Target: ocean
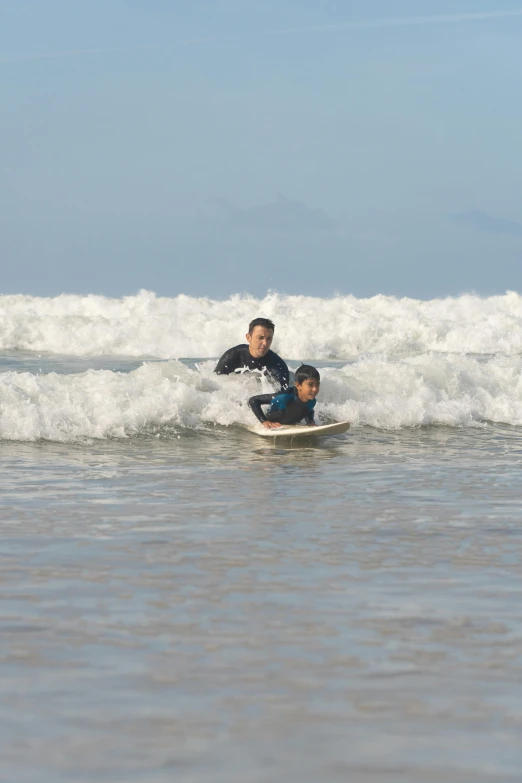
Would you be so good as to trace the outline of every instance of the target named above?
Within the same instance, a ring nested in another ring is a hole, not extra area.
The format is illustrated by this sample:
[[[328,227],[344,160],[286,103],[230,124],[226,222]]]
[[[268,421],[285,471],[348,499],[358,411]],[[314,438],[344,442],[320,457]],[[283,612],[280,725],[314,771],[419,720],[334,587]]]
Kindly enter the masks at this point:
[[[0,551],[2,555],[0,629],[0,779],[9,783],[172,783],[344,782],[357,783],[519,783],[522,777],[522,492],[522,297],[514,292],[487,298],[471,295],[427,301],[389,297],[321,299],[272,293],[261,300],[241,294],[224,301],[180,296],[166,299],[144,291],[118,300],[95,296],[0,296]],[[261,315],[276,321],[274,348],[294,370],[304,360],[320,368],[322,382],[316,410],[319,422],[349,419],[353,425],[346,435],[302,442],[267,441],[247,432],[249,395],[271,389],[268,379],[254,375],[214,376],[215,358],[243,340],[248,321]]]

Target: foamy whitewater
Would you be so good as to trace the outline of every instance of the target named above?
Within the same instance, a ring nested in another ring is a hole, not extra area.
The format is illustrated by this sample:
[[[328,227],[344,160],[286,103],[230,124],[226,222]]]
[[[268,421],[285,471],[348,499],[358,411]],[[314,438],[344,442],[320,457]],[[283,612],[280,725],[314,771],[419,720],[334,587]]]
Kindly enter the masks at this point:
[[[54,298],[0,296],[0,350],[4,351],[3,370],[0,374],[0,437],[9,440],[78,441],[87,438],[120,438],[141,434],[171,437],[186,429],[208,429],[246,424],[253,417],[245,403],[250,395],[272,388],[267,380],[251,376],[217,377],[213,372],[215,360],[224,350],[242,341],[251,317],[267,316],[276,322],[274,349],[295,369],[301,361],[316,362],[321,369],[322,383],[317,409],[319,421],[350,420],[354,427],[368,425],[388,430],[426,425],[481,427],[490,423],[522,425],[522,297],[515,293],[486,298],[471,295],[428,301],[380,296],[362,300],[350,296],[328,299],[272,294],[261,300],[239,295],[224,301],[187,297],[161,298],[144,290],[137,295],[118,299],[64,295]],[[36,371],[21,371],[23,358],[38,358]],[[100,369],[100,357],[114,357],[113,367]],[[76,371],[71,371],[70,357],[76,357]]]
[[[216,357],[243,338],[246,324],[257,315],[275,320],[277,348],[281,355],[290,359],[353,360],[368,352],[398,356],[432,352],[487,355],[518,355],[522,350],[522,297],[514,292],[487,298],[470,295],[425,301],[379,295],[367,300],[348,296],[329,299],[271,294],[263,299],[237,295],[223,301],[187,297],[163,298],[143,290],[137,295],[115,300],[99,296],[62,295],[51,299],[26,296],[0,296],[0,350],[45,352],[81,356],[96,355],[163,358]]]
[[[389,297],[320,299],[272,294],[261,300],[237,295],[224,302],[187,297],[162,298],[145,292],[124,298],[0,296],[0,544],[2,591],[0,663],[0,780],[21,783],[275,783],[375,783],[519,783],[522,778],[522,524],[522,298],[517,294],[422,301]],[[253,422],[247,398],[271,387],[267,377],[250,373],[216,377],[215,362],[224,350],[243,341],[250,319],[270,316],[276,323],[274,348],[294,371],[302,360],[317,364],[323,379],[316,409],[318,421],[350,420],[347,434],[315,439],[261,439],[242,426]]]

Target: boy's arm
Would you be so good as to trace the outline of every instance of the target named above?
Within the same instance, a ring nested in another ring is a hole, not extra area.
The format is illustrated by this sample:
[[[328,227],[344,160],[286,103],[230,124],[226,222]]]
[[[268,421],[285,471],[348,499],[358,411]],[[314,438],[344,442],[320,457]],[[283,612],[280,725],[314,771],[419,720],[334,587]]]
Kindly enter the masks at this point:
[[[261,424],[267,428],[280,427],[279,423],[268,421],[261,407],[263,405],[269,405],[272,401],[274,395],[270,392],[269,394],[255,395],[248,400],[248,404],[251,409]]]
[[[305,419],[307,426],[317,426],[314,417],[314,410],[312,409],[308,414]]]

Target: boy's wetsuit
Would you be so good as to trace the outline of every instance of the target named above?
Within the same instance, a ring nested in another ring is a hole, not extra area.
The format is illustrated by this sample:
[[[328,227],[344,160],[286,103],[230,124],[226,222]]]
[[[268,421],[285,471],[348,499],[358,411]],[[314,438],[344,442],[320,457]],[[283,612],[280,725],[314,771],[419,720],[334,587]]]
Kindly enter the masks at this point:
[[[250,353],[248,344],[242,344],[234,347],[225,352],[219,360],[214,372],[218,374],[223,374],[227,375],[234,372],[238,369],[245,368],[252,370],[264,370],[279,384],[282,389],[286,389],[289,384],[289,371],[285,362],[275,353],[271,350],[268,350],[267,354],[260,358],[253,357]]]
[[[271,394],[264,394],[251,397],[248,402],[249,406],[260,422],[268,421],[277,422],[284,425],[296,424],[304,418],[307,423],[314,424],[314,408],[316,403],[315,399],[303,403],[299,398],[295,387],[290,387],[289,389]],[[270,404],[270,408],[266,416],[263,412],[261,406]]]

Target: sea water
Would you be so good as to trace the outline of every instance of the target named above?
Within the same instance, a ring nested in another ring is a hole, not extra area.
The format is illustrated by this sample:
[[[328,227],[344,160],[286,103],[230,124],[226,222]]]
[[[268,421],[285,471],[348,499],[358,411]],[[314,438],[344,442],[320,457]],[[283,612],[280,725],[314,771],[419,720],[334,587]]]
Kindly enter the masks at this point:
[[[470,296],[426,302],[388,297],[316,299],[272,294],[262,301],[240,295],[223,302],[179,296],[168,300],[145,292],[119,300],[65,295],[52,299],[0,296],[0,552],[2,556],[0,627],[0,780],[25,783],[150,782],[385,781],[389,783],[520,781],[522,774],[522,500],[522,298],[514,293],[488,298]],[[302,443],[267,442],[247,432],[249,395],[271,388],[268,380],[251,375],[218,378],[212,371],[219,353],[242,340],[249,319],[269,316],[277,322],[274,347],[294,369],[304,360],[317,364],[323,376],[316,417],[321,421],[349,419],[353,426],[347,435]]]

